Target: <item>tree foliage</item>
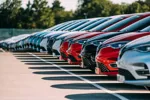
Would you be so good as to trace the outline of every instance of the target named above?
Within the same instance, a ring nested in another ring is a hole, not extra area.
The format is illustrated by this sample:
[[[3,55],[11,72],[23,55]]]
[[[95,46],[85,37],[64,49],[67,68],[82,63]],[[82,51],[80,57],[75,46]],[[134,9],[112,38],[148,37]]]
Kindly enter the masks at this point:
[[[131,4],[121,3],[123,4],[114,4],[109,0],[78,0],[78,5],[77,9],[73,12],[74,11],[66,11],[64,7],[62,5],[61,7],[61,2],[58,0],[54,0],[51,7],[48,4],[47,0],[33,0],[33,4],[29,1],[26,8],[23,8],[21,5],[21,1],[23,0],[7,0],[1,4],[0,5],[0,28],[24,28],[28,29],[39,28],[43,29],[48,28],[56,24],[70,20],[75,19],[85,18],[102,17],[116,15],[123,14],[138,13],[145,12],[149,12],[150,10],[150,0],[142,0],[136,1]]]
[[[150,0],[141,1],[143,0],[136,1],[131,4],[121,3],[123,4],[114,4],[109,0],[78,0],[78,7],[76,11],[75,12],[75,17],[78,18],[84,18],[86,15],[88,18],[95,17],[99,17],[104,16],[102,17],[109,16],[123,14],[137,13],[146,12],[150,11],[150,7],[149,2]]]

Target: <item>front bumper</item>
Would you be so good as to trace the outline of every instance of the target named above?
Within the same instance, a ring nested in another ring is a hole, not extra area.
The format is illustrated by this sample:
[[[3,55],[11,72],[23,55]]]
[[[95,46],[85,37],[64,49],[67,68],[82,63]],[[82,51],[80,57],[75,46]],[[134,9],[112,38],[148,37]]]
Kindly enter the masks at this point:
[[[41,48],[40,52],[46,52],[47,50],[47,43],[48,39],[46,38],[44,38],[40,43],[40,50]]]
[[[126,77],[119,74],[117,76],[117,80],[120,82],[128,84],[136,85],[141,86],[150,86],[150,79],[146,79],[134,80],[135,79],[131,80],[126,79]]]
[[[80,67],[88,68],[94,70],[95,70],[96,64],[95,59],[97,46],[91,45],[92,44],[84,46],[84,48],[82,50],[80,55],[81,55],[82,62],[82,66]],[[92,48],[92,49],[91,50],[91,48]]]
[[[117,63],[116,65],[117,58],[119,54],[119,50],[121,49],[114,49],[110,47],[105,47],[101,49],[96,57],[96,59],[97,65],[101,64],[105,65],[103,67],[99,66],[97,66],[101,69],[102,73],[107,74],[105,75],[110,75],[112,71],[112,75],[117,75],[118,74],[117,71],[118,73]]]
[[[58,40],[56,40],[53,45],[52,47],[52,51],[53,55],[58,56],[60,55],[60,46],[62,42],[62,40],[60,39]]]
[[[149,62],[150,57],[149,55],[150,53],[148,52],[141,52],[133,50],[129,50],[131,51],[126,51],[122,56],[117,63],[119,70],[119,75],[117,76],[121,75],[126,78],[123,80],[125,81],[121,81],[125,83],[137,85],[150,86],[150,60]],[[124,72],[128,72],[128,74],[124,74]],[[120,81],[119,78],[118,81]],[[129,77],[130,75],[130,79]],[[123,70],[125,71],[122,71]]]
[[[68,56],[67,52],[68,48],[69,42],[66,41],[62,43],[60,47],[60,51],[61,59],[66,60],[67,60]]]
[[[71,45],[67,51],[68,55],[68,63],[73,64],[80,64],[81,63],[81,59],[80,55],[79,55],[81,51],[82,45],[77,43],[73,43],[75,44],[71,44]]]

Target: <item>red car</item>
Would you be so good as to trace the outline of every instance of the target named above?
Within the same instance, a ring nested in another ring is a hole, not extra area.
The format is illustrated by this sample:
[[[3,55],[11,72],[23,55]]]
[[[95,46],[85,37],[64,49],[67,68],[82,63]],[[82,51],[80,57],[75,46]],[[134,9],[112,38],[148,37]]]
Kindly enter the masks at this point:
[[[82,35],[73,39],[72,42],[69,47],[67,51],[68,59],[67,59],[69,64],[80,64],[81,60],[81,57],[79,55],[81,51],[82,47],[82,44],[88,39],[100,34],[103,34],[103,32],[99,33],[101,32],[93,32],[95,33],[91,32],[93,33],[87,33],[89,34]]]
[[[108,27],[108,26],[112,26],[111,25],[116,23],[120,21],[129,17],[130,16],[132,15],[118,15],[120,16],[116,15],[118,16],[113,16],[109,18],[113,18],[99,25],[92,29],[91,28],[91,32],[84,32],[76,34],[70,35],[65,38],[63,43],[61,44],[60,48],[60,52],[61,54],[60,59],[67,60],[68,56],[67,52],[66,51],[68,50],[69,46],[70,45],[73,38],[78,37],[85,34],[89,34],[93,31],[94,32],[95,31],[99,31],[99,32]]]
[[[107,40],[102,44],[98,53],[96,57],[96,66],[97,64],[96,70],[96,74],[102,74],[109,75],[113,76],[118,74],[118,70],[116,62],[119,55],[119,52],[121,48],[122,47],[127,43],[135,39],[148,35],[150,35],[150,26],[144,29],[139,32],[128,33],[119,35],[111,38]]]
[[[148,16],[149,16],[148,12],[147,14],[138,14],[125,19],[116,23],[117,24],[112,25],[109,27],[105,29],[101,32],[93,32],[83,35],[80,36],[75,39],[75,41],[72,41],[75,43],[71,43],[71,44],[68,50],[67,49],[68,57],[68,63],[71,64],[80,64],[81,62],[81,58],[79,54],[80,54],[82,47],[82,45],[86,39],[88,39],[94,36],[102,34],[105,34],[109,32],[116,32],[132,24],[137,21],[139,21],[139,20]],[[128,30],[127,31],[128,33]]]
[[[60,55],[62,55],[58,58],[61,60],[66,60],[67,62],[68,55],[66,51],[67,51],[71,42],[73,38],[75,38],[84,34],[88,34],[90,32],[81,32],[79,33],[70,35],[65,38],[60,47]]]

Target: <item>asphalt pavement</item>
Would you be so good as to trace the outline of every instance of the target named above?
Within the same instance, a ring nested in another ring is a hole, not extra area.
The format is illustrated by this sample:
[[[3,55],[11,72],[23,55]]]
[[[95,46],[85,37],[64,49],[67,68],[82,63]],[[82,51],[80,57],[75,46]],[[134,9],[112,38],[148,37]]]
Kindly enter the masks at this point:
[[[143,87],[131,85],[120,83],[116,80],[116,77],[112,77],[103,75],[96,75],[93,73],[88,69],[84,69],[80,68],[78,65],[69,65],[67,62],[58,60],[58,57],[53,57],[52,55],[48,55],[43,53],[37,53],[23,52],[25,53],[18,52],[14,53],[6,52],[0,52],[0,100],[69,100],[67,99],[76,100],[150,100],[150,91],[147,90]]]

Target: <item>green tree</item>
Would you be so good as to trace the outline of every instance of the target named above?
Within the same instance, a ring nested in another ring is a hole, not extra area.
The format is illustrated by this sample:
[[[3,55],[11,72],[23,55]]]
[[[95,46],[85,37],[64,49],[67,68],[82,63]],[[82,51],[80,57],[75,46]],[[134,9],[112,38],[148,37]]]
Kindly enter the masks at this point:
[[[64,18],[63,14],[64,16],[64,7],[61,6],[60,4],[61,4],[59,0],[54,0],[53,4],[52,2],[52,7],[51,8],[54,13],[55,19],[55,23],[57,24],[62,22],[62,18]]]
[[[112,9],[110,11],[110,15],[119,15],[123,13],[122,11],[123,9],[121,5],[117,4],[113,4],[111,7]]]
[[[54,2],[52,4],[52,10],[55,12],[60,11],[64,11],[64,7],[61,6],[61,2],[58,0],[54,0]]]
[[[145,1],[150,7],[150,0],[145,0]]]
[[[48,5],[48,2],[45,0],[34,0],[33,5],[32,3],[33,16],[33,20],[34,22],[32,24],[33,27],[40,28],[47,28],[53,26],[55,24],[54,21],[55,23],[54,19],[54,15],[52,11]]]
[[[65,11],[65,9],[62,5],[61,7],[61,2],[58,0],[54,0],[53,4],[52,2],[52,7],[51,8],[54,13],[55,18],[54,16],[55,19],[55,23],[58,24],[65,21],[71,20],[73,17],[73,12],[71,11]]]
[[[84,18],[86,14],[88,18],[94,17],[98,17],[103,16],[103,17],[105,16],[109,16],[110,14],[112,4],[113,3],[108,0],[81,0],[77,1],[79,2],[78,8],[75,13],[75,16],[78,18]]]
[[[16,26],[17,21],[16,17],[18,13],[21,6],[21,1],[19,0],[6,0],[5,2],[0,5],[0,16],[1,20],[0,23],[1,21],[0,27],[3,28],[15,28]]]
[[[140,0],[135,2],[134,1],[131,5],[130,4],[126,10],[126,13],[138,13],[149,12],[150,11],[150,7],[147,2],[145,2]]]

